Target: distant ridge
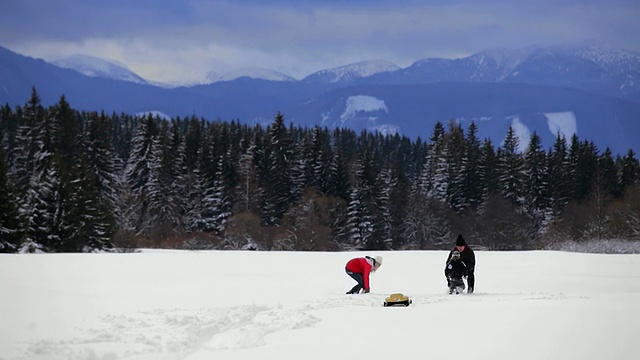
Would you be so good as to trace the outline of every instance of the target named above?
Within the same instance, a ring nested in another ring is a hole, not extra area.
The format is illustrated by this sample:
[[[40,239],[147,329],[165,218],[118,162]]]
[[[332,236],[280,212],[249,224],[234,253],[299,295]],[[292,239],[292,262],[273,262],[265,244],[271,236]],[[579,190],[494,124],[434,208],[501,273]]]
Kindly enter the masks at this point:
[[[73,70],[90,77],[98,77],[144,84],[148,82],[133,72],[125,65],[117,62],[84,55],[75,55],[73,56],[53,61],[51,64],[64,68]]]
[[[268,69],[256,68],[218,76],[213,83],[168,88],[157,84],[134,81],[126,76],[112,76],[126,69],[88,60],[92,65],[89,75],[15,53],[0,46],[0,104],[23,106],[35,85],[44,106],[55,104],[63,94],[71,105],[78,110],[160,114],[164,117],[198,116],[210,120],[237,120],[249,124],[271,124],[276,113],[281,112],[289,122],[302,126],[346,127],[358,131],[365,130],[428,139],[437,120],[444,123],[454,120],[466,127],[472,121],[477,122],[482,136],[500,145],[509,126],[518,126],[522,144],[535,131],[542,136],[544,145],[549,146],[560,128],[566,136],[575,132],[582,139],[592,140],[602,151],[609,146],[615,153],[626,153],[630,148],[640,154],[640,122],[640,56],[623,50],[592,47],[572,48],[529,48],[522,50],[495,49],[483,51],[461,59],[422,59],[405,68],[383,61],[368,61],[320,71],[298,80]],[[106,67],[107,72],[95,71]]]

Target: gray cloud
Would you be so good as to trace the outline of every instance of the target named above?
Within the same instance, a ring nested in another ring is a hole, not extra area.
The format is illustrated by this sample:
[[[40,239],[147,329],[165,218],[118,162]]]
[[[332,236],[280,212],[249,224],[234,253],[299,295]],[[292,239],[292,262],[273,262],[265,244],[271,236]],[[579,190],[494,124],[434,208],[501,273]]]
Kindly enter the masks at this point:
[[[114,59],[127,64],[143,77],[161,81],[196,81],[210,71],[225,72],[237,67],[258,66],[270,68],[300,78],[321,69],[369,59],[386,59],[404,67],[425,57],[458,57],[489,48],[520,48],[532,45],[544,46],[562,44],[595,43],[639,51],[640,5],[637,1],[551,0],[513,2],[504,0],[485,1],[347,0],[210,1],[206,0],[175,1],[73,0],[51,2],[31,0],[11,0],[0,3],[0,44],[27,55],[51,59],[78,53]]]

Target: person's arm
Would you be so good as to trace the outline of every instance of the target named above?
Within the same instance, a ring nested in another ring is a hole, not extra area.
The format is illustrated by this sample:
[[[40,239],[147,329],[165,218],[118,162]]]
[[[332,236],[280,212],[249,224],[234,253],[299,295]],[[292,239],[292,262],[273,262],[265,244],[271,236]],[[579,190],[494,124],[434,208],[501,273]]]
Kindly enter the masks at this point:
[[[451,263],[450,262],[446,262],[448,263],[445,265],[444,273],[447,278],[448,278],[450,273],[451,273],[452,269]]]
[[[469,247],[469,251],[470,253],[469,255],[469,259],[466,263],[466,267],[467,273],[474,272],[475,266],[475,255],[472,249],[470,248]]]

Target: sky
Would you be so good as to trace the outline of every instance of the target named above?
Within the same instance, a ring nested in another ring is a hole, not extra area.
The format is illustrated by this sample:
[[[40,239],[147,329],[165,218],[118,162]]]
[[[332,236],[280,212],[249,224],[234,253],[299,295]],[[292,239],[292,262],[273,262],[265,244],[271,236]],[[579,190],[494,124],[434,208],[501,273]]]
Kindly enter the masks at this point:
[[[155,360],[354,359],[427,359],[526,360],[552,359],[575,360],[630,359],[637,357],[637,321],[640,317],[640,255],[573,254],[555,251],[501,252],[476,251],[476,284],[474,294],[448,295],[443,272],[447,251],[340,252],[179,251],[147,250],[135,254],[0,254],[0,360]],[[343,270],[348,259],[366,255],[383,257],[381,268],[371,276],[371,294],[345,295],[355,282]],[[384,299],[392,293],[403,293],[413,301],[409,307],[383,307]]]
[[[405,68],[421,58],[455,58],[467,56],[482,50],[499,48],[518,49],[533,46],[576,45],[593,44],[640,52],[640,3],[636,0],[401,0],[182,0],[109,0],[62,0],[53,2],[44,0],[2,0],[0,4],[0,45],[18,53],[51,61],[79,54],[114,60],[122,63],[147,80],[171,83],[202,82],[208,73],[222,74],[245,67],[259,67],[271,69],[299,79],[317,71],[367,60],[386,60]]]

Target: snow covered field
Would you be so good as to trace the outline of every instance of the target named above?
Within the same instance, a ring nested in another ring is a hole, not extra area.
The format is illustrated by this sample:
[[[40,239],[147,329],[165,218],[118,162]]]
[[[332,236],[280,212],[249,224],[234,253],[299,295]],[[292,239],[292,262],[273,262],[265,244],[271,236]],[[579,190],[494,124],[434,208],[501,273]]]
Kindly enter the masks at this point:
[[[321,253],[185,251],[148,251],[132,254],[68,254],[0,255],[0,360],[29,359],[40,360],[73,359],[102,360],[226,359],[453,359],[630,359],[636,357],[640,320],[640,255],[597,255],[546,251],[524,252],[476,252],[476,293],[472,295],[447,295],[443,273],[446,251],[359,253]],[[372,277],[372,294],[344,295],[354,282],[344,272],[344,265],[352,256],[383,255],[383,266]],[[414,300],[410,307],[383,308],[383,299],[392,292],[403,292]]]

